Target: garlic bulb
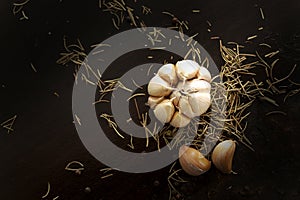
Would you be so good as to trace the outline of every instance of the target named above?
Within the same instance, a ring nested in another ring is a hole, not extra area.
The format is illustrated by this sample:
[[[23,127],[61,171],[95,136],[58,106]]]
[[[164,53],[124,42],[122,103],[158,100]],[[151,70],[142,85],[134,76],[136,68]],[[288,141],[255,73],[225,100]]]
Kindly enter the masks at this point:
[[[211,88],[210,82],[211,80],[211,76],[209,72],[206,68],[199,66],[199,64],[191,60],[183,60],[177,62],[176,65],[170,64],[165,64],[159,69],[157,74],[150,81],[148,85],[148,91],[149,95],[148,104],[154,111],[156,118],[163,123],[169,123],[175,127],[183,127],[189,124],[192,118],[199,116],[207,111],[211,104],[210,92]]]
[[[186,173],[193,176],[197,176],[202,174],[209,170],[211,166],[211,162],[204,157],[200,152],[195,149],[192,148],[185,145],[184,145],[180,147],[179,152],[179,161],[182,168]]]
[[[232,163],[235,150],[236,146],[235,142],[231,140],[225,140],[217,145],[213,151],[212,156],[212,160],[217,169],[219,169],[221,172],[226,173],[228,174],[232,172]]]

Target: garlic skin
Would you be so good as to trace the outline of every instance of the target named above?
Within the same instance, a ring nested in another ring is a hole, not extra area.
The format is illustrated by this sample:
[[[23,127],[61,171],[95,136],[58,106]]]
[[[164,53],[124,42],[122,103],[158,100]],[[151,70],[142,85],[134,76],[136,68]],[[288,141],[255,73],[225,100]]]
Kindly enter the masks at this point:
[[[211,81],[211,75],[207,68],[200,66],[197,76],[198,79],[203,80],[204,80],[210,83]]]
[[[188,125],[190,123],[191,119],[182,114],[180,111],[176,111],[174,114],[172,119],[170,123],[173,127],[184,127]]]
[[[197,92],[201,92],[210,93],[211,87],[210,83],[207,82],[207,81],[196,79],[194,79],[190,81],[187,81],[183,87],[185,91],[190,93]]]
[[[200,152],[195,149],[192,148],[185,145],[184,145],[180,147],[179,152],[179,161],[182,168],[187,174],[194,176],[198,176],[204,173],[209,170],[211,166],[211,162],[204,157]]]
[[[181,97],[181,95],[179,91],[173,91],[170,96],[170,99],[173,99],[173,102],[175,106],[178,106],[179,101]]]
[[[170,64],[166,64],[161,67],[158,72],[150,81],[148,85],[148,91],[149,95],[148,104],[154,111],[156,118],[162,123],[169,123],[175,127],[183,127],[188,125],[193,118],[201,115],[207,111],[211,104],[211,99],[210,95],[211,87],[210,80],[211,82],[211,76],[209,72],[206,68],[200,66],[197,62],[190,60],[177,61],[176,65]],[[170,115],[172,116],[165,116]]]
[[[188,60],[177,61],[176,66],[177,74],[180,80],[186,80],[194,78],[197,74],[199,70],[200,66],[195,61],[189,60]]]
[[[150,81],[148,85],[148,91],[149,95],[154,96],[160,97],[161,96],[167,96],[172,92],[171,85],[160,77],[161,76],[155,75]]]
[[[236,146],[235,142],[231,140],[225,140],[217,145],[213,151],[212,156],[212,160],[217,169],[224,173],[229,174],[232,172],[232,163],[235,150]]]
[[[179,101],[179,104],[178,105],[181,109],[182,113],[186,116],[190,118],[192,118],[198,115],[193,111],[193,110],[189,101],[189,98],[186,96],[182,96]]]
[[[178,77],[177,76],[175,66],[172,64],[166,64],[162,66],[158,71],[158,75],[167,82],[172,85],[176,85],[178,81]]]
[[[211,104],[211,97],[210,93],[201,93],[197,92],[190,95],[188,99],[192,109],[195,114],[195,116],[199,116],[203,114],[207,111]]]
[[[153,109],[155,108],[157,104],[161,103],[164,99],[164,96],[160,97],[149,96],[148,100],[148,104],[152,110]]]
[[[164,100],[156,106],[154,110],[154,114],[158,120],[162,122],[163,123],[169,123],[171,121],[173,114],[174,116],[175,108],[172,102],[173,101],[168,100]]]

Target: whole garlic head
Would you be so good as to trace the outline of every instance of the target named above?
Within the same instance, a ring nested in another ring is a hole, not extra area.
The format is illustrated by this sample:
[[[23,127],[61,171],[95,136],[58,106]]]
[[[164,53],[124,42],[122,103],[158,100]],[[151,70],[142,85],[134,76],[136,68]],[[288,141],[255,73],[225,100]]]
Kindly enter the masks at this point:
[[[197,62],[190,60],[177,61],[176,65],[170,64],[166,64],[161,67],[158,72],[150,81],[148,85],[148,92],[150,96],[148,100],[149,105],[154,111],[156,118],[163,123],[169,123],[175,127],[183,127],[189,124],[192,118],[199,116],[207,111],[211,104],[211,100],[210,93],[211,87],[210,83],[211,79],[211,73],[204,67],[200,66]]]

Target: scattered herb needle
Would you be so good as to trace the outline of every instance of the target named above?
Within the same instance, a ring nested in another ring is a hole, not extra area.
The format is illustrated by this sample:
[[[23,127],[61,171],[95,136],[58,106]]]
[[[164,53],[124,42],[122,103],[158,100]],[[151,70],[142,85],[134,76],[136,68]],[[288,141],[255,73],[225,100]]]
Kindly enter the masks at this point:
[[[262,8],[259,8],[260,10],[261,17],[264,21],[265,18],[264,13]]]
[[[101,179],[103,179],[113,176],[113,174],[112,173],[108,174],[106,174],[114,169],[111,168],[104,168],[99,170],[101,171],[99,172],[103,172],[102,173]]]
[[[280,114],[285,116],[288,114],[282,111],[272,111],[265,114],[267,116],[275,114]]]
[[[26,1],[20,3],[14,2],[13,5],[13,14],[16,15],[19,13],[21,13],[21,17],[18,19],[22,20],[27,19],[27,20],[29,19],[25,13],[23,9],[30,0],[26,0]]]
[[[31,63],[30,62],[31,67],[35,73],[36,71],[37,73],[37,71],[33,64]]]
[[[57,97],[60,97],[60,95],[56,92],[52,93]]]
[[[116,122],[115,122],[110,118],[112,118],[114,117],[105,113],[103,114],[101,114],[100,117],[104,119],[108,122],[109,127],[113,128],[113,129],[117,134],[119,136],[123,139],[124,139],[124,136],[118,131],[118,127]]]
[[[77,123],[81,126],[81,121],[79,117],[75,114],[75,118]]]
[[[142,8],[142,13],[145,15],[151,14],[152,12],[150,8],[143,5]]]
[[[66,165],[65,170],[70,171],[72,171],[78,174],[81,174],[81,170],[82,171],[84,170],[84,166],[81,162],[77,161],[72,161],[70,162]]]
[[[258,37],[256,36],[258,35],[252,35],[254,36],[250,36],[246,39],[248,40],[251,40]]]
[[[11,118],[1,123],[0,125],[7,130],[7,133],[9,133],[13,131],[14,131],[13,126],[17,117],[17,115],[16,115]]]
[[[46,198],[49,194],[50,192],[51,186],[49,182],[48,182],[47,186],[47,190],[45,194],[45,195],[42,196],[42,199]]]

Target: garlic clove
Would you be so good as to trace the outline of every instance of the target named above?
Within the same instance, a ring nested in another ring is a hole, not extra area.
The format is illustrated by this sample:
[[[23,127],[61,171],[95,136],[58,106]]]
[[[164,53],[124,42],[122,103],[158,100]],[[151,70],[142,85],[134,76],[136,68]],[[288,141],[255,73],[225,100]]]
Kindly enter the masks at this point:
[[[228,174],[232,172],[232,163],[235,150],[236,146],[235,142],[231,140],[225,140],[217,145],[213,151],[212,156],[212,160],[217,169],[219,169],[221,172],[226,173]]]
[[[203,93],[197,92],[189,95],[188,99],[189,105],[190,105],[192,110],[195,114],[195,116],[199,116],[206,112],[210,106],[211,104],[211,97],[210,93]]]
[[[150,96],[168,96],[171,92],[172,90],[171,85],[161,78],[160,76],[156,75],[150,81],[148,85],[148,92]]]
[[[174,114],[172,119],[170,123],[173,127],[184,127],[188,125],[190,123],[191,119],[181,113],[182,112],[176,111]]]
[[[178,91],[173,91],[170,96],[170,99],[173,99],[173,104],[176,106],[178,106],[179,101],[181,97],[181,93]]]
[[[154,114],[159,121],[164,124],[167,123],[169,123],[171,121],[173,114],[174,116],[175,108],[172,102],[173,101],[168,100],[164,100],[156,106],[154,110]]]
[[[187,81],[185,85],[184,84],[184,89],[185,91],[190,93],[195,92],[197,92],[210,93],[211,87],[210,83],[207,82],[207,81],[196,79],[192,79],[194,80]]]
[[[177,76],[180,78],[178,79],[185,80],[191,79],[195,77],[196,77],[197,74],[199,70],[199,64],[194,61],[190,60],[182,60],[177,62],[175,68],[176,66]]]
[[[189,102],[189,98],[186,96],[182,96],[179,101],[179,105],[178,105],[180,108],[183,114],[190,118],[192,118],[198,115],[193,111],[190,103]]]
[[[176,85],[178,81],[178,78],[176,72],[175,65],[173,64],[167,64],[163,65],[158,71],[158,74],[162,79],[166,81],[171,85]]]
[[[149,96],[148,100],[148,104],[150,107],[150,108],[154,109],[157,104],[161,103],[164,99],[163,95],[162,97],[159,97]]]
[[[204,67],[200,66],[197,76],[198,79],[203,80],[204,80],[210,83],[211,81],[211,75],[208,69]]]
[[[192,148],[185,145],[184,145],[180,147],[179,152],[179,161],[182,168],[187,174],[194,176],[198,176],[204,173],[209,170],[211,166],[211,162],[204,157],[200,152],[195,149]]]

